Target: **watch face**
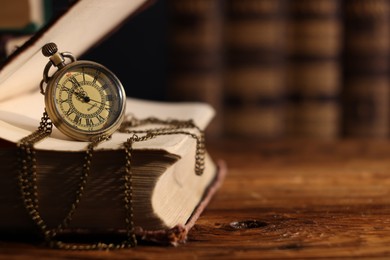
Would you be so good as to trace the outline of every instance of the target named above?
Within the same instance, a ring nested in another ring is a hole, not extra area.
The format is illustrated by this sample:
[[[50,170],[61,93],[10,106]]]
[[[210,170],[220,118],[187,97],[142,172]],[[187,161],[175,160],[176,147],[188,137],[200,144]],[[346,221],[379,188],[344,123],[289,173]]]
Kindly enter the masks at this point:
[[[49,115],[56,127],[70,137],[80,140],[88,140],[94,136],[104,134],[110,134],[118,128],[123,118],[125,106],[125,93],[121,84],[114,74],[104,67],[96,63],[87,61],[77,61],[66,66],[55,74],[49,84],[45,98],[47,110]]]

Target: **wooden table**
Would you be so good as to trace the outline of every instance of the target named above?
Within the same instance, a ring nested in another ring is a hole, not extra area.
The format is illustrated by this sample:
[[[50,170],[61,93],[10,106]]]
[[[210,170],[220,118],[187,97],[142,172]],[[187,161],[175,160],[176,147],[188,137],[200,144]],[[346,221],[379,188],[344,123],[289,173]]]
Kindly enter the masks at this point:
[[[186,244],[175,247],[165,247],[148,244],[142,244],[134,249],[105,252],[70,252],[47,249],[21,242],[0,241],[0,259],[63,259],[74,258],[97,259],[127,259],[140,258],[159,259],[163,258],[176,259],[281,259],[357,258],[376,259],[390,259],[390,142],[378,141],[309,142],[303,141],[272,143],[228,141],[209,144],[209,151],[216,158],[223,158],[227,163],[229,172],[222,187],[190,233]]]

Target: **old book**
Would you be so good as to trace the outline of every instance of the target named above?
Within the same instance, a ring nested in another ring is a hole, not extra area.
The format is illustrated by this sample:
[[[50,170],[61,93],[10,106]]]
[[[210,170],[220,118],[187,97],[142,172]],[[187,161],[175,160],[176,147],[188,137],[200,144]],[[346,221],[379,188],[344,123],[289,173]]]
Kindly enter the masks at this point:
[[[47,23],[52,14],[51,0],[20,0],[16,1],[10,0],[5,0],[1,2],[0,15],[0,63],[4,62],[7,56],[8,56],[31,37],[32,34],[34,33]]]
[[[389,131],[389,86],[390,80],[389,75],[390,63],[389,65],[390,45],[389,28],[390,17],[389,13],[390,3],[384,0],[366,1],[357,0],[353,1],[348,0],[344,2],[345,18],[345,32],[344,89],[343,94],[344,102],[343,113],[344,123],[344,135],[350,137],[370,137],[383,138],[388,137]]]
[[[284,99],[285,95],[285,69],[284,65],[285,35],[285,1],[281,0],[228,0],[226,4],[225,40],[226,60],[224,77],[225,87],[225,105],[224,126],[229,135],[245,137],[270,138],[276,138],[284,135],[285,123]]]
[[[223,21],[222,0],[170,0],[166,2],[169,10],[169,61],[168,65],[170,66],[168,85],[168,96],[174,100],[198,101],[210,103],[217,111],[222,111],[222,29]],[[217,115],[208,129],[208,135],[218,136],[221,133],[222,121],[221,115]]]
[[[290,21],[288,25],[287,55],[288,59],[287,82],[289,101],[287,107],[287,128],[288,136],[295,137],[330,139],[338,137],[340,130],[340,97],[342,81],[341,68],[342,34],[341,3],[337,0],[321,0],[315,1],[304,0],[300,1],[290,1],[288,5]]]
[[[1,2],[0,15],[0,32],[27,33],[31,33],[35,32],[41,28],[48,20],[50,16],[51,12],[51,1],[45,0],[20,0],[16,1],[12,0],[4,0]]]
[[[20,195],[17,182],[18,166],[18,155],[15,143],[32,132],[37,128],[44,108],[43,97],[39,92],[39,84],[46,61],[40,52],[40,48],[49,41],[55,42],[65,50],[72,50],[77,56],[89,48],[130,15],[143,6],[144,0],[131,1],[121,0],[109,2],[102,0],[76,2],[64,15],[16,51],[0,70],[0,87],[2,94],[0,100],[0,136],[1,142],[0,211],[4,213],[0,218],[0,233],[29,233],[35,228],[25,210]],[[162,136],[134,144],[133,156],[134,222],[137,234],[140,238],[175,244],[184,241],[187,233],[215,191],[223,175],[207,154],[205,162],[206,169],[203,175],[197,176],[194,171],[196,141],[191,136],[179,134],[175,135]],[[67,231],[95,233],[120,232],[125,228],[125,216],[121,175],[124,169],[124,151],[122,145],[130,135],[116,132],[109,141],[104,142],[96,148],[92,163],[91,173],[84,196]],[[36,144],[37,156],[38,188],[41,215],[50,227],[58,226],[75,196],[87,143],[69,140],[54,128],[52,136]],[[163,119],[192,119],[201,129],[205,129],[215,113],[209,105],[197,103],[169,104],[128,99],[126,113],[141,119],[152,116]],[[91,32],[76,43],[73,39],[80,39],[80,31],[73,29],[83,23],[83,31]],[[109,17],[113,19],[99,19],[92,23],[91,18],[97,16]]]

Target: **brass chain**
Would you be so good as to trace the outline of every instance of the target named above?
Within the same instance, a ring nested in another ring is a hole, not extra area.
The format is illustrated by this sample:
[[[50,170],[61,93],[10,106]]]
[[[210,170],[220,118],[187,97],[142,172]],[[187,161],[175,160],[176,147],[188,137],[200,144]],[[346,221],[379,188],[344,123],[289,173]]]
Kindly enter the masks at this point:
[[[196,140],[195,166],[195,173],[200,176],[204,170],[205,144],[204,135],[203,131],[190,120],[163,120],[152,117],[140,120],[134,118],[124,121],[119,129],[119,132],[133,134],[124,144],[125,157],[126,161],[125,170],[123,179],[125,216],[126,228],[126,239],[119,243],[107,243],[77,244],[68,243],[57,240],[55,237],[68,227],[84,193],[90,173],[94,148],[104,141],[108,140],[110,137],[104,136],[100,136],[91,140],[86,149],[80,182],[73,201],[68,212],[61,223],[56,228],[50,229],[41,216],[39,208],[36,157],[36,153],[34,148],[34,144],[51,135],[53,125],[48,115],[45,110],[42,117],[40,124],[37,130],[19,141],[17,145],[20,154],[19,158],[20,162],[20,166],[18,180],[19,187],[24,206],[33,221],[41,232],[46,243],[53,248],[73,250],[105,250],[127,248],[136,246],[137,242],[134,230],[133,215],[134,215],[133,208],[132,162],[132,157],[133,143],[140,142],[152,139],[162,135],[175,135],[177,134],[188,135]],[[133,128],[148,124],[157,124],[164,126],[139,130]],[[197,134],[190,131],[185,129],[195,129]]]
[[[133,142],[137,142],[144,141],[155,138],[158,136],[169,135],[186,135],[196,140],[195,161],[195,165],[194,170],[197,175],[202,175],[204,171],[205,157],[205,136],[203,131],[191,120],[183,120],[171,119],[163,120],[158,118],[152,117],[145,118],[140,120],[133,117],[124,121],[118,131],[122,133],[126,133],[133,134]],[[135,127],[143,126],[148,124],[155,125],[163,125],[163,127],[158,127],[136,130]],[[190,132],[189,129],[194,129],[197,133]],[[145,134],[139,137],[138,134]]]
[[[47,113],[45,111],[44,113],[37,131],[34,132],[30,135],[20,140],[17,145],[19,150],[20,169],[19,171],[18,182],[20,190],[24,205],[32,219],[33,219],[37,226],[44,235],[49,235],[46,224],[41,217],[39,213],[38,206],[38,197],[37,184],[36,161],[35,150],[33,147],[34,144],[50,135],[52,131],[52,124],[48,117]]]
[[[50,247],[54,248],[76,250],[114,249],[133,247],[137,244],[134,233],[132,214],[132,180],[131,171],[126,167],[124,179],[124,199],[126,212],[127,234],[127,239],[120,243],[108,243],[76,244],[66,243],[56,240],[56,236],[60,233],[69,225],[76,210],[80,202],[84,192],[90,172],[92,158],[94,148],[100,143],[110,138],[108,137],[100,136],[91,140],[87,147],[79,185],[73,201],[68,212],[62,222],[55,229],[50,229],[46,224],[39,212],[38,191],[36,163],[36,153],[34,148],[34,144],[42,140],[50,135],[52,131],[52,124],[46,112],[44,112],[39,128],[33,133],[19,141],[17,145],[19,149],[20,156],[19,187],[24,205],[29,215],[40,231],[45,241]],[[126,160],[128,161],[129,154],[126,151]]]

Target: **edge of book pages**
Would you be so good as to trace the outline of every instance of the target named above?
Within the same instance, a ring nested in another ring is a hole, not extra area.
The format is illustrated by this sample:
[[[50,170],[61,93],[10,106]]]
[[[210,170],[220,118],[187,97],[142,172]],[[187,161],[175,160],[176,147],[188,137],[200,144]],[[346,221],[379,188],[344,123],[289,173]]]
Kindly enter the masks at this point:
[[[202,198],[185,225],[177,225],[171,229],[161,230],[147,231],[149,230],[136,229],[135,232],[137,236],[141,237],[141,239],[161,243],[170,244],[175,246],[181,243],[186,242],[188,233],[195,224],[198,219],[207,206],[214,195],[220,187],[226,175],[227,171],[226,165],[224,161],[221,160],[217,162],[217,171],[214,179],[207,188]]]
[[[121,234],[125,234],[122,201],[118,200],[112,201],[112,205],[108,205],[108,207],[90,208],[91,204],[91,190],[89,185],[88,187],[89,193],[85,195],[80,204],[71,223],[70,227],[64,230],[63,234],[70,238],[87,237],[95,239],[100,237],[106,239],[117,236]],[[217,167],[212,167],[211,175],[208,173],[210,180],[202,191],[200,199],[196,202],[195,207],[191,209],[189,217],[186,217],[185,221],[168,227],[163,226],[159,227],[149,227],[139,223],[139,218],[135,219],[135,233],[139,241],[151,241],[165,245],[177,245],[186,242],[188,233],[194,225],[213,197],[222,184],[227,172],[225,163],[222,161],[217,161]],[[5,202],[5,205],[0,205],[1,210],[3,213],[1,217],[0,237],[4,239],[27,239],[36,237],[34,225],[24,209],[21,201],[15,205],[8,201],[4,201],[4,196],[1,196],[1,201]],[[51,203],[60,203],[56,207],[60,209],[59,212],[47,207],[47,195],[46,198],[46,203],[42,204],[42,216],[49,226],[55,227],[63,217],[61,211],[65,213],[69,205],[68,203],[65,208],[60,208],[62,204],[64,196],[55,193]],[[113,192],[113,187],[104,187],[113,180],[104,178],[105,184],[97,190],[101,194],[93,195],[93,199],[108,195],[107,199],[110,200],[112,193],[118,194],[121,191],[120,186]],[[3,190],[8,192],[5,196],[14,202],[18,201],[17,192],[16,184],[11,184],[17,179],[11,180],[6,180],[7,187]],[[101,176],[99,181],[93,177],[93,185],[96,191],[96,184],[102,182]],[[65,186],[61,188],[63,189],[69,186],[69,181],[64,181]],[[4,167],[9,169],[14,167],[15,163],[10,163],[13,164]],[[100,200],[93,200],[95,205],[102,203]],[[142,205],[137,205],[137,209],[133,209],[137,212]],[[104,226],[96,226],[96,223],[102,223]],[[48,188],[53,191],[57,186]],[[170,178],[176,178],[171,173]],[[72,176],[72,179],[77,179],[77,176]],[[106,206],[107,202],[102,202]],[[111,192],[107,193],[108,188]],[[103,220],[104,224],[100,221]]]
[[[149,241],[164,245],[168,245],[177,246],[186,242],[187,242],[189,232],[193,227],[196,223],[199,218],[208,205],[215,194],[221,186],[226,176],[227,172],[227,167],[224,161],[220,159],[217,163],[216,171],[213,179],[205,190],[201,199],[198,204],[195,208],[190,217],[185,224],[178,224],[171,228],[150,230],[149,229],[145,229],[139,226],[135,226],[135,234],[139,240]],[[69,229],[64,231],[65,233],[74,234],[81,234],[86,235],[91,234],[91,230],[85,229]],[[125,234],[125,230],[120,229],[115,231],[116,232]],[[102,235],[99,232],[98,235]]]

